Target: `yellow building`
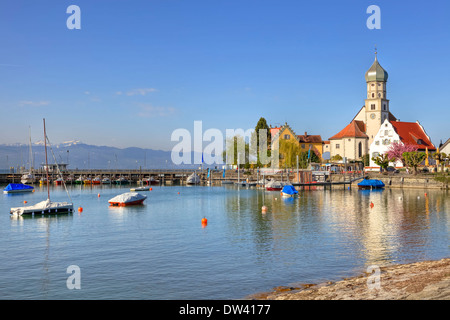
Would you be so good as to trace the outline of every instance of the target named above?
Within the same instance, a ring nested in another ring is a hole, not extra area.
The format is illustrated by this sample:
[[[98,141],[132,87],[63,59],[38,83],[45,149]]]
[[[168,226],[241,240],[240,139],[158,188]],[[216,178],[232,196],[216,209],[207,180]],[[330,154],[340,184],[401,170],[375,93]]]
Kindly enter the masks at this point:
[[[283,126],[270,128],[272,139],[272,146],[277,139],[281,139],[286,141],[291,142],[298,146],[301,152],[308,152],[308,150],[316,151],[322,159],[323,147],[323,143],[322,139],[320,135],[309,135],[306,131],[304,135],[297,135],[291,127],[286,123]]]

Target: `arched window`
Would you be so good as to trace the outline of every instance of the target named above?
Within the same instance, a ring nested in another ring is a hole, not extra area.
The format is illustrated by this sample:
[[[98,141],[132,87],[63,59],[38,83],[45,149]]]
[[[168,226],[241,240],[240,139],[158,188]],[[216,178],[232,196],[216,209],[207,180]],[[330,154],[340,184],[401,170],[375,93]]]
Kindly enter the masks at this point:
[[[358,147],[358,157],[361,158],[362,156],[362,142],[359,142]]]

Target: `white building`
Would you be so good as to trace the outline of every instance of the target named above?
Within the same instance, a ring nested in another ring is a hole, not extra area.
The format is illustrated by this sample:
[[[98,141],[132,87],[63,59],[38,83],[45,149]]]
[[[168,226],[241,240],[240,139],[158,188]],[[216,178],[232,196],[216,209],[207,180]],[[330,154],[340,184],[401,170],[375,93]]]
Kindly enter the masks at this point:
[[[418,151],[425,151],[432,152],[437,151],[430,138],[426,133],[422,125],[418,121],[414,122],[402,122],[398,120],[393,121],[389,121],[389,119],[385,119],[374,138],[369,148],[370,162],[369,168],[365,170],[379,170],[379,166],[373,162],[372,158],[378,156],[387,152],[389,148],[394,142],[416,146]],[[403,165],[401,161],[397,161],[396,163],[390,163],[390,165],[397,167],[402,167]]]

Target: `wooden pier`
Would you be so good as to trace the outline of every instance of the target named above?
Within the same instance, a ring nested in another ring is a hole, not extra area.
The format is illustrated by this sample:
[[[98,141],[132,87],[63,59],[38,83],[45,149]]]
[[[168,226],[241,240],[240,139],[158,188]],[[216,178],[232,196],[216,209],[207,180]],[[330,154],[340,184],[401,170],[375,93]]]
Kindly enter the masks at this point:
[[[222,181],[237,182],[247,182],[253,185],[258,181],[264,178],[287,182],[300,190],[307,190],[316,187],[322,187],[325,189],[330,189],[335,186],[351,187],[352,183],[357,180],[362,179],[363,175],[333,175],[323,181],[314,181],[311,171],[305,171],[298,173],[294,171],[286,172],[270,175],[267,174],[263,175],[256,170],[241,170],[238,174],[237,170],[226,170],[224,178],[222,170],[211,170],[208,178],[208,170],[179,169],[175,170],[153,169],[148,169],[144,170],[68,170],[63,173],[63,177],[67,184],[76,184],[76,180],[81,177],[88,179],[93,179],[94,177],[107,178],[111,179],[111,184],[115,184],[115,180],[121,177],[125,178],[129,184],[137,184],[145,178],[152,178],[157,181],[157,185],[181,185],[185,184],[188,177],[195,172],[200,178],[201,184],[220,185]],[[21,179],[22,173],[2,173],[0,176],[0,183],[20,183]],[[41,171],[34,173],[36,180],[35,184],[39,184],[39,180],[46,177],[46,173]],[[50,182],[54,181],[58,178],[58,174],[49,172]]]

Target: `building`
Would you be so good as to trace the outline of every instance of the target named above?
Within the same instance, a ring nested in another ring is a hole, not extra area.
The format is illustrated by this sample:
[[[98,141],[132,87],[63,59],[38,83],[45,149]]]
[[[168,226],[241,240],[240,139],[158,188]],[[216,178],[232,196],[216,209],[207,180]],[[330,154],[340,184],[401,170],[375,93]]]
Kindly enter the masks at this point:
[[[379,129],[370,147],[370,164],[368,169],[379,169],[379,166],[374,163],[371,157],[376,157],[387,152],[391,144],[396,142],[415,146],[418,151],[424,151],[432,152],[437,151],[430,138],[426,133],[424,129],[420,124],[419,121],[415,122],[402,122],[398,120],[393,121],[385,120]],[[396,161],[398,162],[390,164],[396,167],[402,167],[403,165],[401,161]]]
[[[337,134],[329,138],[330,144],[330,153],[332,156],[339,155],[343,157],[344,159],[359,160],[361,161],[363,156],[367,154],[368,148],[368,137],[365,133],[366,129],[366,125],[363,121],[355,120],[351,120],[353,121]]]
[[[395,121],[396,119],[390,111],[389,101],[387,98],[387,86],[388,74],[381,66],[377,58],[377,53],[375,53],[375,60],[365,74],[365,79],[367,88],[365,104],[346,127],[336,134],[329,138],[330,144],[330,158],[339,155],[347,160],[351,160],[362,161],[364,155],[369,154],[369,148],[381,125],[386,119],[390,121]]]
[[[446,142],[442,144],[442,142],[439,146],[439,151],[440,153],[444,153],[448,156],[446,157],[450,156],[450,137]]]
[[[301,151],[307,152],[309,149],[317,151],[322,158],[323,148],[323,143],[322,139],[320,135],[311,135],[306,132],[302,135],[297,135],[291,127],[286,123],[282,126],[276,127],[271,127],[270,130],[272,138],[272,145],[274,145],[273,143],[276,139],[280,139],[287,140],[293,142],[298,145]]]

